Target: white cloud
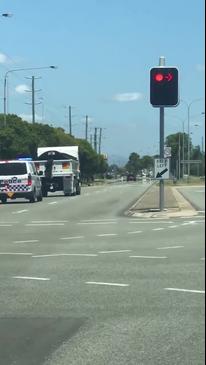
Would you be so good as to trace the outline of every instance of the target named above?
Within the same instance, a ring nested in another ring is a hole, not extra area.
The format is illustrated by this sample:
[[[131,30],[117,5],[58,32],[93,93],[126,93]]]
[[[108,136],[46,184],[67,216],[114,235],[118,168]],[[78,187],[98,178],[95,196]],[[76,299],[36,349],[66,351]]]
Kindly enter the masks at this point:
[[[142,99],[143,95],[141,93],[137,92],[130,92],[128,93],[118,93],[114,95],[113,94],[112,100],[119,102],[124,102],[137,101],[141,99]]]
[[[4,64],[8,62],[8,59],[6,55],[2,53],[0,53],[0,64]]]
[[[15,88],[15,91],[20,94],[24,94],[26,91],[30,91],[30,88],[25,84],[19,84],[21,85],[17,85]]]
[[[203,64],[197,64],[196,67],[197,71],[201,72],[205,72],[205,65]]]

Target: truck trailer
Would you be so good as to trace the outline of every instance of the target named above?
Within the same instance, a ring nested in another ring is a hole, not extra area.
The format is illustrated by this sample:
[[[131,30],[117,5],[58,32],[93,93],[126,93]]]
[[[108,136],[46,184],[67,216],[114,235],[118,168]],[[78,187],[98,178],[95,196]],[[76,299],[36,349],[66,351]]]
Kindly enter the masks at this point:
[[[37,150],[37,159],[38,160],[34,161],[38,174],[41,178],[42,188],[42,194],[45,198],[48,194],[48,192],[52,192],[63,191],[64,195],[67,196],[80,195],[81,191],[80,174],[80,166],[79,159],[78,146],[56,146],[54,147],[39,147]]]

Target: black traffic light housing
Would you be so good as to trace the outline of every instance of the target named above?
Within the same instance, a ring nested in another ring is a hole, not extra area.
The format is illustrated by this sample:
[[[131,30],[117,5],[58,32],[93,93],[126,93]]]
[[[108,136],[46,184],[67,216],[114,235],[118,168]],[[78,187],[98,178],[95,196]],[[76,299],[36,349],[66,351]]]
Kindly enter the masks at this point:
[[[150,103],[155,107],[174,107],[178,105],[179,101],[178,78],[178,69],[174,67],[167,67],[161,66],[163,67],[155,67],[150,70]]]

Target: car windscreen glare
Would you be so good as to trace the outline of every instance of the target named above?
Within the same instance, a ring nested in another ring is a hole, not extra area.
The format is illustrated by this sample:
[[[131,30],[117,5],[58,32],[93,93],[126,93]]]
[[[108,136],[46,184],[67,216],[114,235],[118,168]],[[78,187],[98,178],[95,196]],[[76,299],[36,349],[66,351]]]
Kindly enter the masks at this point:
[[[0,176],[10,176],[19,175],[23,175],[27,173],[26,164],[24,163],[0,163]]]

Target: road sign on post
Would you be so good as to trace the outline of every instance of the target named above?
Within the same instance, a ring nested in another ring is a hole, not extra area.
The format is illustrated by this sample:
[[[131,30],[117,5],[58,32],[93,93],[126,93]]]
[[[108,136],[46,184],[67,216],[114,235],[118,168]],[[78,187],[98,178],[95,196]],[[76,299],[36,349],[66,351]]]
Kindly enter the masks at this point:
[[[155,107],[173,107],[177,106],[179,102],[178,87],[178,69],[174,67],[169,67],[162,66],[158,67],[155,67],[150,70],[150,103]]]
[[[165,159],[155,159],[155,178],[158,179],[169,179],[169,168],[170,164],[169,161],[171,161],[167,158],[163,158]]]

